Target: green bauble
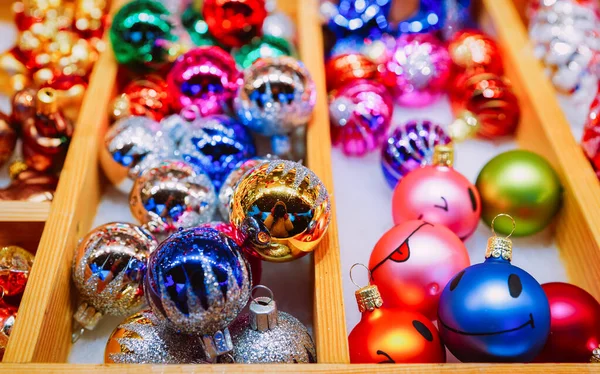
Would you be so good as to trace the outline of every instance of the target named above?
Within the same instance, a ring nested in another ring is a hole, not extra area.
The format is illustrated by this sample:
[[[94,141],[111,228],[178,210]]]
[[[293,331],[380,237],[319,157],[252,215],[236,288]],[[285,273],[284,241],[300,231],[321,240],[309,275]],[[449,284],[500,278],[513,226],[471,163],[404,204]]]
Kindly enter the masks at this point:
[[[551,221],[560,208],[562,197],[562,187],[556,173],[548,162],[542,157],[534,153],[523,150],[513,150],[498,155],[489,161],[480,172],[476,182],[476,186],[481,196],[482,206],[482,219],[490,226],[494,217],[501,213],[509,214],[515,219],[516,227],[513,236],[526,236],[531,235],[545,228]],[[512,222],[508,220],[496,220],[493,227],[497,233],[507,235],[512,231]]]
[[[252,63],[261,58],[269,57],[294,56],[295,52],[293,46],[285,39],[268,35],[265,35],[260,38],[255,38],[252,42],[232,51],[232,54],[237,64],[244,69],[250,67]]]
[[[116,59],[120,63],[136,69],[150,68],[155,70],[171,60],[174,47],[174,43],[177,39],[173,32],[174,25],[169,20],[170,13],[162,3],[152,0],[134,0],[121,8],[114,17],[110,30],[110,39]]]
[[[209,32],[207,24],[203,18],[201,13],[195,10],[193,6],[190,6],[183,12],[181,21],[184,27],[188,32],[193,43],[197,46],[212,46],[217,45],[217,43]]]

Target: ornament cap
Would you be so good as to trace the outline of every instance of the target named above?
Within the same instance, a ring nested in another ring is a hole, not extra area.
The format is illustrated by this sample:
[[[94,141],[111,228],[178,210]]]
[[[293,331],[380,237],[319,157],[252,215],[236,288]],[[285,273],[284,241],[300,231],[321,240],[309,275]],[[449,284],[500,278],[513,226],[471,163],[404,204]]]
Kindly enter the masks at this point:
[[[266,331],[271,330],[278,325],[278,313],[277,306],[273,298],[273,292],[267,287],[262,285],[258,285],[253,288],[253,292],[260,288],[267,290],[271,296],[265,297],[253,297],[249,307],[250,315],[250,326],[252,330],[263,332]]]
[[[202,336],[201,344],[207,359],[209,362],[213,362],[220,356],[225,355],[233,351],[233,345],[231,336],[228,328],[224,328],[226,329],[216,331],[214,334],[206,334]]]
[[[372,311],[382,306],[383,304],[383,300],[381,296],[377,286],[369,284],[367,286],[361,287],[355,283],[352,277],[352,270],[357,266],[361,266],[368,270],[368,275],[370,280],[371,276],[371,272],[364,264],[356,263],[351,267],[350,272],[350,276],[351,280],[359,289],[355,291],[355,295],[359,311],[362,313],[366,311]]]
[[[464,110],[457,117],[453,123],[449,125],[448,129],[450,137],[455,141],[460,142],[472,137],[476,134],[480,127],[480,123],[476,116],[470,111]]]
[[[590,363],[600,363],[600,344],[599,346],[594,349],[593,348],[592,354],[590,358]]]
[[[515,221],[510,215],[506,214],[498,214],[492,221],[491,225],[492,231],[494,235],[488,239],[485,258],[501,258],[508,261],[512,261],[512,241],[509,239],[514,231],[516,226]],[[504,237],[498,237],[494,229],[494,224],[495,220],[500,217],[506,217],[512,220],[513,227],[511,231],[508,236]]]
[[[58,112],[58,96],[55,90],[51,88],[46,87],[39,90],[37,94],[37,98],[36,107],[37,111],[45,115],[49,115]]]
[[[435,145],[434,150],[432,164],[438,166],[443,166],[452,167],[454,162],[454,150],[452,145]]]
[[[77,341],[84,331],[84,329],[93,330],[102,317],[102,313],[98,311],[92,306],[85,302],[82,302],[73,316],[74,317],[72,340],[73,343]]]

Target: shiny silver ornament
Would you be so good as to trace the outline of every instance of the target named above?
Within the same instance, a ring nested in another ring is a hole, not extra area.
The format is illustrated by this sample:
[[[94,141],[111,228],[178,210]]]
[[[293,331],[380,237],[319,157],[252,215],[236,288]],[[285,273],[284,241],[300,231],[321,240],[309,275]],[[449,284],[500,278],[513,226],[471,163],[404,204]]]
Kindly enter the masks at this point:
[[[268,136],[289,134],[294,128],[306,125],[311,118],[316,99],[316,87],[308,71],[301,62],[291,57],[284,56],[280,57],[259,59],[244,71],[243,85],[239,90],[234,102],[235,109],[239,119],[242,123],[257,133]]]
[[[201,170],[185,162],[177,160],[161,161],[157,166],[148,169],[136,179],[129,197],[130,209],[134,217],[156,235],[168,235],[181,228],[189,228],[211,221],[216,209],[217,202],[215,189],[208,175]]]
[[[316,349],[313,341],[306,327],[294,317],[287,313],[278,311],[272,293],[270,297],[254,297],[249,306],[249,312],[239,317],[229,328],[233,341],[234,348],[232,354],[235,363],[251,364],[264,363],[316,363]],[[256,286],[264,288],[271,292],[269,289],[263,286]]]
[[[276,11],[276,12],[269,14],[265,19],[263,23],[263,35],[268,35],[281,38],[286,40],[292,44],[296,38],[296,29],[292,20],[286,14],[282,12]]]
[[[132,182],[141,172],[146,165],[143,161],[150,155],[158,159],[173,158],[176,150],[176,145],[170,136],[163,136],[160,130],[160,124],[150,118],[139,116],[131,116],[119,120],[109,129],[105,136],[104,146],[101,151],[100,162],[103,169],[109,180],[121,191],[128,192],[131,188]]]
[[[229,222],[229,213],[231,198],[233,196],[234,190],[237,184],[247,172],[253,169],[257,166],[268,161],[268,158],[262,158],[254,158],[246,161],[236,169],[231,172],[226,178],[221,187],[218,195],[219,205],[218,209],[221,216],[225,222]]]
[[[74,326],[73,341],[77,341],[84,329],[93,330],[103,315],[126,316],[138,310],[144,303],[143,282],[146,271],[147,261],[150,253],[157,248],[158,242],[150,232],[143,228],[129,223],[114,222],[97,227],[82,239],[78,246],[73,265],[73,280],[82,301],[74,315]]]
[[[144,310],[129,317],[120,324],[112,333],[108,340],[105,351],[105,363],[130,364],[200,364],[207,363],[201,348],[201,338],[197,335],[180,334],[162,326],[150,310]]]

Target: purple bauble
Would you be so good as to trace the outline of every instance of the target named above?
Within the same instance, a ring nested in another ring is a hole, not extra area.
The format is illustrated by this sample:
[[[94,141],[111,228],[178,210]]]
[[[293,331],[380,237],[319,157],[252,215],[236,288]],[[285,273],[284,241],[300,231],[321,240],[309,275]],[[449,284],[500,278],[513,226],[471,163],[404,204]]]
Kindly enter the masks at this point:
[[[440,125],[431,122],[427,120],[412,120],[396,128],[382,148],[382,156],[381,163],[383,172],[386,179],[391,188],[395,188],[398,181],[411,171],[423,165],[431,164],[435,146],[438,145],[445,145],[451,143],[451,138]]]
[[[329,105],[332,142],[336,146],[341,146],[342,151],[349,156],[361,156],[380,147],[384,141],[391,122],[393,110],[393,103],[390,95],[382,84],[367,80],[355,80],[345,85],[335,93]]]

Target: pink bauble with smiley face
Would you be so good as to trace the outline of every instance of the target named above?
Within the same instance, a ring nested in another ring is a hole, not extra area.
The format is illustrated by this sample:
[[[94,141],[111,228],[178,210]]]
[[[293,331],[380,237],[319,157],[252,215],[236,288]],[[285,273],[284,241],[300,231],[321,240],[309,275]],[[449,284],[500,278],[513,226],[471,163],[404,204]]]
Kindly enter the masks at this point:
[[[470,265],[470,259],[466,248],[463,243],[454,233],[444,226],[414,219],[395,226],[384,234],[376,244],[371,254],[368,267],[371,273],[371,282],[378,287],[386,307],[397,307],[421,313],[432,320],[436,319],[439,298],[443,289],[453,276]]]
[[[475,186],[461,174],[451,167],[438,165],[430,165],[412,171],[399,181],[394,190],[392,201],[392,211],[394,223],[399,224],[411,220],[421,220],[436,224],[444,225],[454,232],[463,241],[472,235],[477,227],[481,214],[481,207],[480,196]]]

